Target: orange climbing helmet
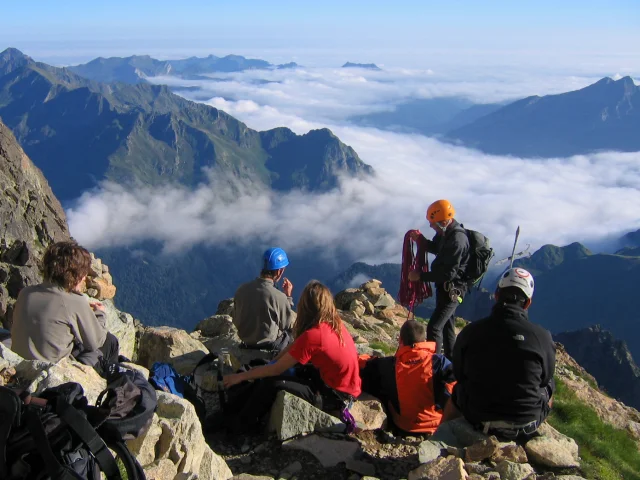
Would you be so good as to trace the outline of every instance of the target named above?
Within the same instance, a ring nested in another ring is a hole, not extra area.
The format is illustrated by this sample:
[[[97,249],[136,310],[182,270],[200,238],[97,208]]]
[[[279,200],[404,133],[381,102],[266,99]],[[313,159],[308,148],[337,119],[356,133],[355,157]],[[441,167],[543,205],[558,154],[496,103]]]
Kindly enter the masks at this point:
[[[455,210],[452,204],[448,200],[442,199],[434,202],[428,207],[426,215],[427,220],[431,223],[436,222],[441,222],[455,217]]]

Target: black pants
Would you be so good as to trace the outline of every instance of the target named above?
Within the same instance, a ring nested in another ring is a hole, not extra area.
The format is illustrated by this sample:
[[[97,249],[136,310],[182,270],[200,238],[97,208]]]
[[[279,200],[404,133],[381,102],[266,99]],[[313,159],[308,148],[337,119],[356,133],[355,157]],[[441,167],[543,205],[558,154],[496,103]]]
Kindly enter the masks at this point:
[[[436,353],[441,353],[442,348],[444,351],[444,355],[450,359],[452,355],[456,337],[454,325],[454,315],[458,305],[458,301],[452,301],[449,295],[442,286],[436,286],[436,307],[430,318],[427,328],[427,340],[436,342]]]
[[[117,363],[119,355],[119,341],[114,335],[108,332],[102,346],[96,351],[83,351],[82,345],[76,345],[71,354],[78,362],[91,366],[95,366],[100,358],[102,356],[107,363]]]
[[[279,353],[292,343],[293,343],[293,337],[289,331],[282,331],[278,338],[273,342],[269,342],[256,345],[248,345],[243,342],[241,344],[241,348],[245,349],[256,350],[266,350],[275,352]]]

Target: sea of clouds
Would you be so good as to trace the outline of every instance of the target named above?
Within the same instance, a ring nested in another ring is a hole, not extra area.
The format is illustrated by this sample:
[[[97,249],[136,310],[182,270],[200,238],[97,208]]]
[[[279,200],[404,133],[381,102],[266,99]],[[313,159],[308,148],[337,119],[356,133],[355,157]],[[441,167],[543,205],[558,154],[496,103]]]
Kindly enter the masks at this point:
[[[533,250],[546,243],[565,244],[579,240],[594,245],[640,227],[640,153],[601,153],[568,158],[532,159],[488,155],[415,134],[405,134],[355,126],[348,121],[351,116],[390,109],[408,99],[459,95],[480,103],[511,100],[534,94],[550,94],[581,88],[599,79],[592,75],[516,75],[508,71],[460,79],[427,70],[395,70],[379,72],[357,69],[306,68],[295,70],[251,71],[192,80],[164,77],[153,80],[176,87],[192,87],[178,93],[224,110],[259,131],[285,125],[301,135],[313,128],[328,127],[377,171],[375,176],[364,179],[344,178],[336,191],[315,194],[296,191],[284,194],[247,187],[234,180],[212,176],[210,182],[191,190],[177,187],[128,189],[104,182],[98,190],[84,194],[68,212],[71,232],[82,243],[92,248],[131,245],[147,240],[160,240],[168,252],[177,252],[199,243],[217,245],[259,241],[265,245],[278,244],[295,252],[319,248],[326,253],[340,251],[351,258],[372,263],[399,261],[403,234],[410,228],[429,230],[423,215],[428,204],[437,198],[448,198],[455,204],[459,218],[467,227],[479,230],[490,237],[500,256],[508,255],[516,226],[522,227],[521,242],[531,244]]]

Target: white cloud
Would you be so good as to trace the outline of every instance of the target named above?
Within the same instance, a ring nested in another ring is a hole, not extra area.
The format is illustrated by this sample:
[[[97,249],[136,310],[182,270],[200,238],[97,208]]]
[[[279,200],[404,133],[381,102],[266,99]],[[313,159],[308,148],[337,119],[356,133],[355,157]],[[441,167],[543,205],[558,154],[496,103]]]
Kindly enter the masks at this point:
[[[522,244],[531,243],[534,249],[546,243],[564,244],[577,240],[595,240],[611,233],[640,227],[640,153],[621,154],[609,153],[543,161],[485,155],[474,151],[448,145],[423,137],[350,127],[337,129],[339,136],[354,147],[379,173],[370,180],[344,179],[338,191],[322,194],[306,194],[296,191],[284,195],[244,188],[235,182],[230,188],[227,179],[217,178],[193,191],[174,187],[125,189],[107,182],[99,191],[85,194],[68,214],[72,234],[82,243],[92,248],[116,245],[132,245],[143,240],[154,239],[162,241],[168,251],[177,251],[198,243],[225,244],[245,242],[249,239],[280,244],[293,251],[310,249],[339,250],[355,259],[371,262],[399,261],[403,235],[409,228],[419,228],[429,234],[423,212],[429,202],[438,198],[449,198],[456,207],[459,219],[469,227],[487,234],[503,257],[508,252],[516,226],[522,226]]]
[[[187,98],[200,100],[218,97],[233,101],[252,101],[259,105],[276,108],[283,113],[328,123],[342,121],[351,116],[392,109],[394,105],[413,98],[430,98],[450,96],[462,96],[478,103],[488,103],[512,100],[534,95],[559,93],[584,87],[600,79],[602,75],[587,74],[579,76],[563,74],[547,74],[512,69],[494,70],[480,69],[471,76],[467,73],[451,69],[439,71],[416,69],[393,69],[378,71],[354,68],[300,68],[292,70],[251,70],[243,72],[224,74],[211,74],[207,79],[187,80],[169,76],[150,78],[154,82],[179,87],[198,87],[199,91],[185,91],[179,92]]]
[[[192,191],[176,187],[127,189],[106,182],[97,191],[86,193],[68,213],[72,234],[90,248],[135,244],[144,240],[160,240],[168,251],[179,251],[195,244],[236,244],[254,240],[281,245],[292,250],[340,251],[354,259],[374,263],[399,261],[403,235],[411,227],[429,231],[423,214],[428,204],[439,197],[451,199],[463,224],[489,235],[500,256],[508,255],[517,225],[522,227],[521,244],[532,243],[532,250],[546,243],[565,244],[575,241],[597,241],[640,226],[640,153],[605,153],[561,159],[541,160],[494,156],[442,143],[426,137],[351,126],[343,120],[347,115],[385,106],[404,95],[425,95],[460,94],[489,96],[526,95],[535,84],[538,92],[559,91],[589,83],[591,79],[574,77],[529,77],[510,83],[508,73],[463,81],[447,81],[436,73],[412,70],[384,72],[338,69],[307,69],[291,71],[252,71],[224,76],[223,80],[171,81],[197,87],[211,95],[207,103],[226,111],[259,131],[284,125],[299,133],[327,126],[377,170],[377,175],[369,180],[343,179],[338,191],[321,194],[307,194],[296,191],[284,194],[248,189],[236,181],[218,177]]]

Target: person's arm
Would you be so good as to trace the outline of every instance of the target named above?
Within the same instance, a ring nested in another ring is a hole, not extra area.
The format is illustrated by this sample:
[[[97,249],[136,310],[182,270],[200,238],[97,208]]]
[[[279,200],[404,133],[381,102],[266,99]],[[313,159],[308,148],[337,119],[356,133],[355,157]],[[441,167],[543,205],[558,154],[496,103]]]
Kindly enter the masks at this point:
[[[97,309],[95,313],[89,304],[83,296],[77,296],[80,298],[74,300],[70,314],[75,317],[75,321],[77,328],[78,342],[82,344],[85,351],[94,351],[101,347],[105,341],[107,333],[105,317],[104,311]]]
[[[297,360],[288,353],[284,353],[276,363],[254,368],[246,372],[224,376],[223,380],[225,388],[228,388],[241,382],[251,380],[268,377],[276,376],[281,374],[298,363]]]
[[[428,272],[421,272],[420,279],[423,282],[431,282],[440,284],[454,280],[457,276],[463,257],[468,254],[469,246],[468,240],[464,231],[454,233],[450,241],[444,244],[441,250],[438,254],[438,269]]]
[[[540,342],[541,348],[541,354],[543,362],[543,368],[542,387],[547,387],[552,383],[555,372],[555,363],[556,351],[555,344],[549,332],[545,331],[546,337],[544,342]]]
[[[288,353],[290,349],[292,344],[289,344],[286,348],[281,351],[280,352],[275,358],[274,360],[277,362],[279,360],[287,353]]]
[[[436,408],[440,410],[444,409],[451,395],[453,387],[455,383],[455,378],[453,370],[453,366],[449,360],[444,355],[438,354],[434,354],[432,358],[433,392],[435,404]]]

